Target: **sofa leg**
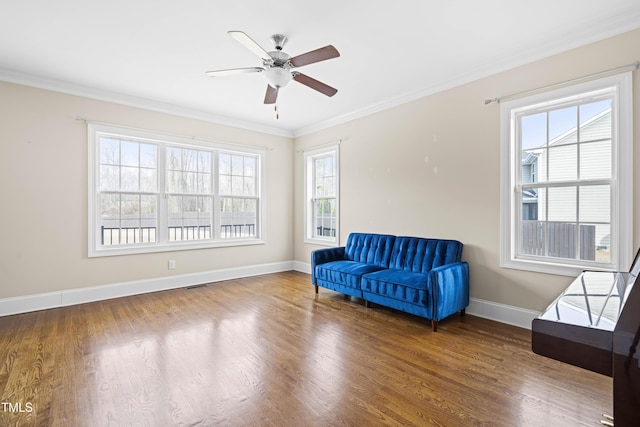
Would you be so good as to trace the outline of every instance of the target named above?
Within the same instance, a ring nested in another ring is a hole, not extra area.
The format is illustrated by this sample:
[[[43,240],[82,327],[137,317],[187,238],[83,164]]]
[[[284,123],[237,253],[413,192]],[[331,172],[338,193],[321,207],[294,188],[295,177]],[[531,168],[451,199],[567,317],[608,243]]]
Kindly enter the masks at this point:
[[[460,317],[465,317],[466,313],[466,311],[464,307],[460,312]]]
[[[371,305],[370,301],[366,300],[364,300],[365,309],[366,308],[370,308],[371,306]]]
[[[315,293],[318,294],[319,289],[318,285],[315,285]]]
[[[437,330],[438,322],[434,320],[430,321],[432,322],[432,330],[433,332],[437,332]]]

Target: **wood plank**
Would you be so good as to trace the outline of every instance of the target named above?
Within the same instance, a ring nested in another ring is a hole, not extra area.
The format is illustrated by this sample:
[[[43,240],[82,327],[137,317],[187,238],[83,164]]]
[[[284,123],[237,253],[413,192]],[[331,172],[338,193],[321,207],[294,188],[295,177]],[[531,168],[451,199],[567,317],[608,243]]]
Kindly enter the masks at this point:
[[[323,289],[316,295],[307,274],[287,272],[216,283],[188,290],[180,289],[0,318],[0,399],[13,407],[0,408],[0,425],[66,426],[81,425],[270,425],[376,425],[495,426],[596,425],[603,412],[612,413],[612,379],[532,353],[530,331],[468,315],[443,320],[434,334],[428,320],[382,307],[365,308],[362,301]],[[13,411],[18,403],[25,412]]]

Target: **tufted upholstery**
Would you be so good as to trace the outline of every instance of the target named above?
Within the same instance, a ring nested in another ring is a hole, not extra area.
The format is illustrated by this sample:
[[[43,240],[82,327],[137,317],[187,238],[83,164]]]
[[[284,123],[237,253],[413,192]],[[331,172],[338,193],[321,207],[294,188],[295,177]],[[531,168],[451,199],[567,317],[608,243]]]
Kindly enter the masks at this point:
[[[418,273],[427,273],[434,268],[444,265],[460,261],[463,246],[459,241],[451,240],[429,239],[413,237],[396,237],[393,248],[389,268]]]
[[[434,332],[438,321],[458,311],[463,313],[469,302],[469,280],[468,263],[461,261],[463,245],[460,241],[359,233],[351,233],[345,247],[316,250],[312,254],[312,282],[316,287],[316,294],[319,286],[364,299],[367,306],[372,302],[431,319]]]
[[[351,233],[348,238],[345,250],[345,258],[349,260],[373,265],[385,268],[389,268],[389,262],[394,243],[395,237],[390,235],[371,234],[361,233]]]

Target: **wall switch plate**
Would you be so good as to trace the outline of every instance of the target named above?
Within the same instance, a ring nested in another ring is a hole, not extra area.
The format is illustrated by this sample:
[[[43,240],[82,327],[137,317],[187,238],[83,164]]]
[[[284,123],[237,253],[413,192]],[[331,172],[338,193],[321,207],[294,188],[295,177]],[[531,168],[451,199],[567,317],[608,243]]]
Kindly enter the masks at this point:
[[[175,269],[176,268],[176,264],[175,260],[169,260],[168,263],[168,269],[171,270]]]

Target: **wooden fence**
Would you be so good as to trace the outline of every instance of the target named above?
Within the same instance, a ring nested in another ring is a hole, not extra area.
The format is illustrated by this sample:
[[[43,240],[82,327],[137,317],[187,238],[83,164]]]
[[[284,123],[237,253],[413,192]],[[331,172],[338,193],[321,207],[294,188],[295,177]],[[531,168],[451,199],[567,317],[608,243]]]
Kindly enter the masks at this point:
[[[522,235],[521,248],[522,254],[554,257],[561,258],[588,260],[596,260],[596,255],[595,234],[596,230],[594,225],[579,225],[579,231],[580,235],[578,244],[576,241],[576,234],[577,224],[573,223],[562,223],[531,221],[524,221],[522,224]],[[577,247],[579,243],[579,258],[577,256]],[[545,253],[545,244],[548,240],[547,248]]]

